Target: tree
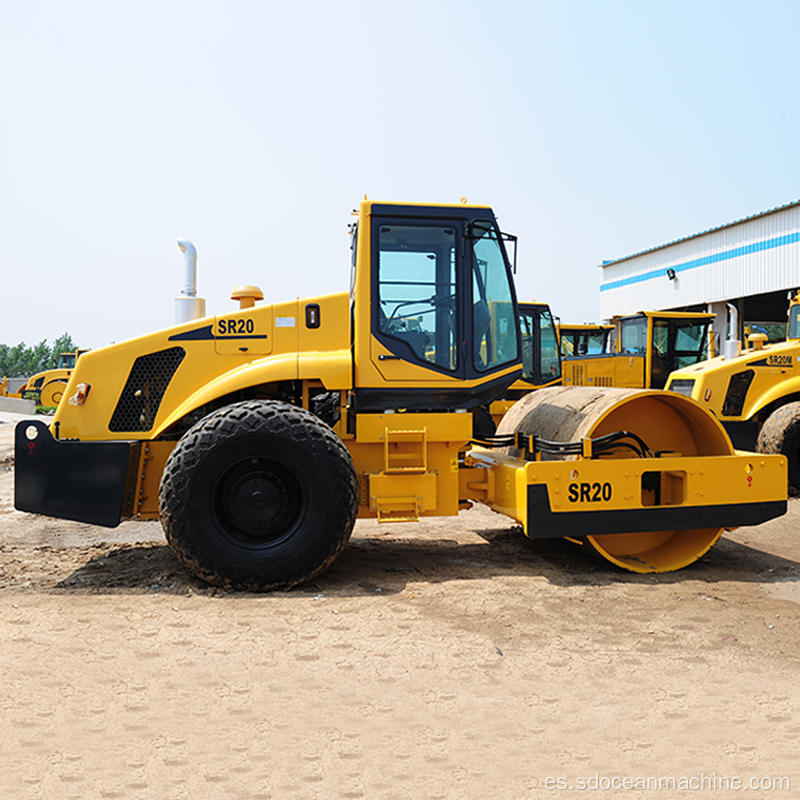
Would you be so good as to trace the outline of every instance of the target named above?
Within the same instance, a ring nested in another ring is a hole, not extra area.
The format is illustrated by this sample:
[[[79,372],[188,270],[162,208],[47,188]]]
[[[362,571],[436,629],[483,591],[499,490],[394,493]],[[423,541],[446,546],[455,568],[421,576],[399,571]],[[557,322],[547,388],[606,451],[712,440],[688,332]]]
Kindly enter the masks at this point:
[[[48,346],[47,340],[43,340],[32,347],[28,347],[23,341],[12,347],[5,344],[0,344],[0,376],[17,377],[29,377],[39,372],[55,368],[58,357],[62,352],[74,352],[77,348],[70,335],[66,333],[56,339],[52,347]]]
[[[50,359],[50,369],[55,368],[58,357],[61,353],[70,352],[75,352],[78,348],[78,347],[67,332],[55,340],[52,349]]]

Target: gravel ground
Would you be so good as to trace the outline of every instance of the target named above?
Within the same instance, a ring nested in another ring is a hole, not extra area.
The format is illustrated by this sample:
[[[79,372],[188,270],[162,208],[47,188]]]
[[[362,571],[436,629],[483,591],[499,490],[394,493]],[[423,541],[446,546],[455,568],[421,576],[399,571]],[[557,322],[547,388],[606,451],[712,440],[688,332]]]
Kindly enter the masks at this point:
[[[792,797],[800,785],[800,716],[798,710],[800,607],[800,500],[792,499],[787,517],[727,535],[698,563],[678,573],[646,577],[620,571],[565,541],[528,542],[510,520],[479,507],[453,518],[399,526],[359,522],[348,548],[332,568],[313,583],[290,592],[259,595],[214,590],[186,572],[163,541],[159,524],[131,521],[112,530],[25,514],[13,510],[12,420],[0,417],[0,708],[3,736],[0,797],[26,798],[400,798],[739,797],[710,781],[789,779],[792,789],[748,791],[749,798]],[[681,778],[707,781],[694,791],[665,788]]]

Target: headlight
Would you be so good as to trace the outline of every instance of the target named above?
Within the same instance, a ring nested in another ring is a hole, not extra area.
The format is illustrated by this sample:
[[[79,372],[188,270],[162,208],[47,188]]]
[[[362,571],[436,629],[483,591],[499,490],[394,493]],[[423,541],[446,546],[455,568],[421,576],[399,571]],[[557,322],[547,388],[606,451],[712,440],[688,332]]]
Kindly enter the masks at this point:
[[[76,393],[68,400],[68,404],[76,406],[83,406],[91,387],[87,382],[78,384]]]
[[[686,396],[691,397],[695,383],[695,379],[673,379],[666,388],[668,391],[672,391]]]

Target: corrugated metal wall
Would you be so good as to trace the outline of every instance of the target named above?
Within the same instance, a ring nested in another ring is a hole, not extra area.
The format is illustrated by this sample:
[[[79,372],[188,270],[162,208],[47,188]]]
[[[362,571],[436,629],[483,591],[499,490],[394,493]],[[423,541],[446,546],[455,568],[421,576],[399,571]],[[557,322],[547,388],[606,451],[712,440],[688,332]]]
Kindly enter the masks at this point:
[[[782,290],[790,290],[800,288],[800,202],[776,211],[753,217],[707,233],[602,266],[600,298],[600,316],[605,319],[642,310],[661,310],[712,302]],[[667,269],[675,270],[675,280],[669,280]]]

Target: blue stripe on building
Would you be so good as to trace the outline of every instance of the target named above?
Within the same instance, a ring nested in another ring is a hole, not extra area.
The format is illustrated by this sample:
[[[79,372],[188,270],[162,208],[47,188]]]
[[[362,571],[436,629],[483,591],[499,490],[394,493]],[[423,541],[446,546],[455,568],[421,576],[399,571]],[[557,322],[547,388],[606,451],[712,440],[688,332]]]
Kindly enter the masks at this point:
[[[677,274],[700,267],[763,251],[796,243],[800,241],[800,232],[796,232],[714,254],[667,267],[660,267],[642,274],[614,281],[601,285],[600,292],[638,283],[659,277],[664,277],[668,268],[674,269]]]

